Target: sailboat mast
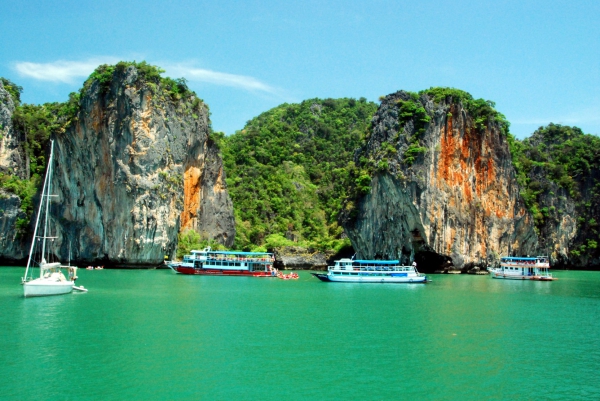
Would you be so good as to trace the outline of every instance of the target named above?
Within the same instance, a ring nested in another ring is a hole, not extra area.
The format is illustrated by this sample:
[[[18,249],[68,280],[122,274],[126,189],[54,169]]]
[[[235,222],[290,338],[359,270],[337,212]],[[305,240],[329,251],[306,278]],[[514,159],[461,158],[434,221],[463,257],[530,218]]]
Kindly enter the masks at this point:
[[[51,190],[52,168],[51,164],[53,159],[53,143],[51,143],[51,151],[50,158],[48,163],[47,178],[48,178],[46,198],[46,207],[44,223],[44,239],[42,242],[42,254],[45,259],[46,242],[47,237],[48,238],[49,211],[50,198]]]
[[[44,199],[46,196],[46,189],[48,185],[49,179],[50,174],[51,176],[51,170],[53,158],[53,140],[51,140],[51,150],[50,157],[48,162],[47,171],[44,181],[40,203],[38,210],[34,232],[28,260],[24,279],[26,280],[28,276],[28,272],[30,267],[37,238],[37,232],[39,227],[39,223],[40,217],[44,203]],[[44,238],[43,245],[45,249],[45,238]],[[50,202],[46,202],[46,205]],[[46,222],[47,220],[47,214],[46,216]],[[46,236],[44,233],[44,237]],[[41,268],[40,273],[41,275]]]

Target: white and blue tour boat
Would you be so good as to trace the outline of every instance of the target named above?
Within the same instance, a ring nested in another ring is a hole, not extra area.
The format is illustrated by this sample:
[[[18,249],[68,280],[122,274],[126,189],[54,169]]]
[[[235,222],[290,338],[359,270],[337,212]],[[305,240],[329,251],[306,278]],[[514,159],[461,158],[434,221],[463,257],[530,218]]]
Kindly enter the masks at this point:
[[[418,272],[415,263],[410,266],[405,266],[401,265],[399,260],[356,260],[346,258],[335,261],[334,266],[328,266],[328,273],[311,273],[322,281],[331,282],[374,283],[427,283],[427,276]]]
[[[488,267],[488,270],[493,278],[500,279],[523,280],[549,281],[556,280],[549,271],[550,267],[549,258],[545,256],[538,256],[536,257],[501,257],[499,266],[495,267]]]

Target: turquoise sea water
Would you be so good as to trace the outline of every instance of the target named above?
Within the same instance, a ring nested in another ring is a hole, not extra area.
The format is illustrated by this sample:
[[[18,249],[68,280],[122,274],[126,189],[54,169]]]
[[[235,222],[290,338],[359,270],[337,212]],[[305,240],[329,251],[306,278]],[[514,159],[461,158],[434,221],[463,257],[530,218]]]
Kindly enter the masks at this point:
[[[381,400],[412,399],[439,400],[600,400],[600,272],[558,271],[556,282],[529,282],[494,280],[487,276],[435,275],[428,285],[324,283],[301,271],[299,280],[235,277],[199,277],[176,275],[168,270],[124,270],[80,271],[78,283],[88,288],[90,292],[51,297],[23,299],[20,281],[24,268],[0,268],[0,400]]]

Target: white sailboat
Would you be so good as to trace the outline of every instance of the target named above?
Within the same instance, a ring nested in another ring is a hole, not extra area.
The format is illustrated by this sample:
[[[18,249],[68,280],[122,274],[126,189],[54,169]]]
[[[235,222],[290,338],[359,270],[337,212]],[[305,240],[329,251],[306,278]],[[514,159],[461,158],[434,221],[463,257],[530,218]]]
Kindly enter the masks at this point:
[[[50,230],[49,207],[51,197],[57,195],[51,195],[51,188],[53,164],[53,141],[51,141],[51,151],[44,183],[31,246],[28,260],[25,275],[22,279],[25,297],[57,295],[64,294],[72,292],[75,284],[77,267],[73,266],[64,266],[59,262],[50,262],[49,260],[55,257],[52,251],[51,246],[56,237],[51,235]],[[33,278],[34,267],[39,267],[39,277]],[[68,277],[63,273],[63,270],[67,271]],[[83,287],[75,287],[77,289],[81,288],[83,291]]]

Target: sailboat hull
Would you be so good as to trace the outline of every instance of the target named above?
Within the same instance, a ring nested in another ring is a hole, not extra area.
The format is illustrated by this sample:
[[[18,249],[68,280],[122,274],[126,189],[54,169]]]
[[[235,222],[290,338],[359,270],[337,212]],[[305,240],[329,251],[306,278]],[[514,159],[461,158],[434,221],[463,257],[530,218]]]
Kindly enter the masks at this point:
[[[36,279],[30,281],[23,284],[24,292],[24,297],[48,296],[66,294],[72,292],[74,283],[71,281],[53,281],[45,279]]]

